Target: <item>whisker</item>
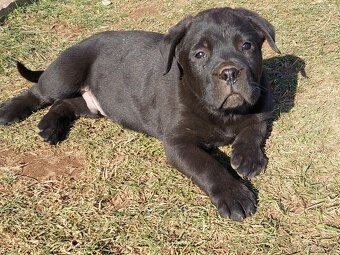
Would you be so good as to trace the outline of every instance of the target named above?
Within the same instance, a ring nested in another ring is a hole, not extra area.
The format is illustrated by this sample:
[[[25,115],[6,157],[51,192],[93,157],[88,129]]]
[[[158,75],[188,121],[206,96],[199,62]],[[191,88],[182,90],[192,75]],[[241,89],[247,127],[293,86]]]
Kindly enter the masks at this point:
[[[265,87],[258,83],[254,82],[250,82],[249,84],[254,86],[250,87],[253,89],[258,89],[262,91],[268,91],[268,88]]]

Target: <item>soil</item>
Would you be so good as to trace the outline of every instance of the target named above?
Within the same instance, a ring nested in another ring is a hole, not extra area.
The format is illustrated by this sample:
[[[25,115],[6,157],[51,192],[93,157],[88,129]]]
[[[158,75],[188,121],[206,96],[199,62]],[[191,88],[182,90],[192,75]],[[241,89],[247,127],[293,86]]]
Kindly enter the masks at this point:
[[[159,11],[155,5],[145,5],[145,6],[135,9],[130,15],[131,18],[133,18],[137,19],[147,15],[158,15],[159,13]]]
[[[0,150],[0,167],[7,167],[13,170],[16,174],[33,178],[39,180],[44,180],[55,179],[62,176],[67,176],[76,177],[82,171],[84,167],[79,157],[75,157],[74,155],[63,153],[62,154],[50,151],[38,151],[34,153],[30,152],[20,154],[13,150],[9,149]]]

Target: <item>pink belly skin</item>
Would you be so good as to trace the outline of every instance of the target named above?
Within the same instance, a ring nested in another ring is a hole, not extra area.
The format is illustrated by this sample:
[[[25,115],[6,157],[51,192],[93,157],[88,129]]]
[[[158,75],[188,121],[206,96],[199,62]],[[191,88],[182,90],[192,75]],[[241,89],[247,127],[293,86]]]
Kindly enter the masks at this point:
[[[82,96],[86,102],[87,106],[91,112],[91,113],[96,114],[100,113],[101,115],[106,116],[107,116],[101,107],[98,101],[88,86],[81,88],[81,92]]]

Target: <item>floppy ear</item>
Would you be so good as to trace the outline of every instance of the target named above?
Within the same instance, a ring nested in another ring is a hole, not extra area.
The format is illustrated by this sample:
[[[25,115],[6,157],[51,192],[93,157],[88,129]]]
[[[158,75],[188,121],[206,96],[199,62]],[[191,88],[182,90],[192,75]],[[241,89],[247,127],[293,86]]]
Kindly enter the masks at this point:
[[[248,18],[251,23],[262,32],[262,33],[272,49],[277,53],[281,53],[279,49],[277,47],[275,43],[275,30],[272,24],[271,24],[265,19],[261,17],[256,13],[242,8],[236,8],[238,9],[234,9],[237,11],[247,18]]]
[[[168,33],[164,35],[160,45],[160,50],[164,60],[166,61],[166,66],[165,73],[163,74],[167,74],[170,71],[175,53],[176,47],[185,35],[187,31],[190,26],[192,20],[192,16],[188,16],[181,21],[170,29]]]

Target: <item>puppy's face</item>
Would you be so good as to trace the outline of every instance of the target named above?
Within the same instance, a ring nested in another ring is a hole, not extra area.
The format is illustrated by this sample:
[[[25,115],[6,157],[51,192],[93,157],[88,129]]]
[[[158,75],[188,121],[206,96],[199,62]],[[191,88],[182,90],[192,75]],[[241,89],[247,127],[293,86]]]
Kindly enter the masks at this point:
[[[215,110],[224,110],[244,107],[248,105],[254,105],[260,96],[261,88],[259,82],[262,71],[262,59],[261,48],[262,42],[257,32],[245,22],[236,16],[229,15],[223,22],[219,23],[212,21],[207,22],[205,21],[194,23],[184,40],[181,48],[178,53],[178,58],[184,72],[184,76],[194,78],[196,82],[191,83],[196,94],[206,103]]]
[[[225,8],[203,12],[192,18],[186,26],[184,34],[177,46],[175,54],[177,60],[183,71],[183,78],[186,84],[190,84],[193,93],[206,105],[213,110],[225,112],[226,111],[244,112],[257,102],[261,94],[261,90],[265,90],[266,88],[261,87],[260,80],[262,73],[262,56],[261,49],[264,39],[270,37],[270,33],[274,34],[274,31],[260,31],[265,29],[266,24],[269,27],[268,30],[272,29],[271,25],[266,21],[253,13],[242,9],[236,10]],[[278,51],[272,38],[271,38],[274,50]],[[256,24],[263,22],[265,24]]]

